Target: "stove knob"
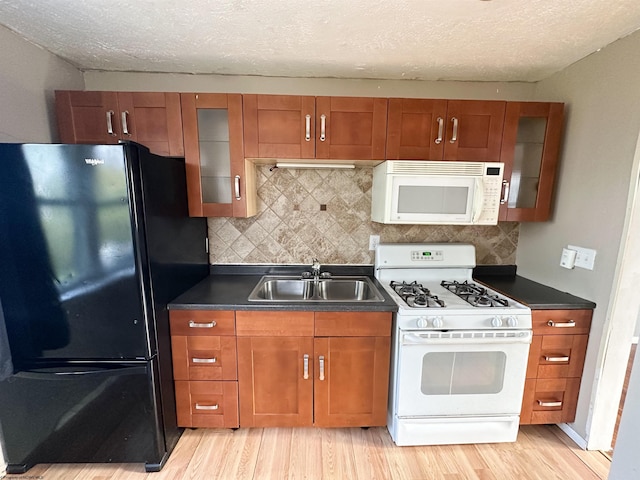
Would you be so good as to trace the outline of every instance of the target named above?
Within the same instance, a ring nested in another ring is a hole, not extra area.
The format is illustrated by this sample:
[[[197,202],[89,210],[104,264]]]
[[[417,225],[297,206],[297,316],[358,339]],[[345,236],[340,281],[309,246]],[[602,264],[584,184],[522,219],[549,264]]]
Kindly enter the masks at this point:
[[[518,322],[517,318],[513,316],[509,316],[508,318],[507,316],[507,323],[509,327],[516,327],[518,326]]]
[[[416,322],[418,328],[427,328],[428,326],[428,322],[426,317],[419,317]]]
[[[443,321],[443,317],[441,316],[437,316],[432,318],[432,326],[435,328],[442,328],[444,323]]]
[[[501,317],[495,316],[491,319],[491,325],[494,327],[501,327],[503,324]]]

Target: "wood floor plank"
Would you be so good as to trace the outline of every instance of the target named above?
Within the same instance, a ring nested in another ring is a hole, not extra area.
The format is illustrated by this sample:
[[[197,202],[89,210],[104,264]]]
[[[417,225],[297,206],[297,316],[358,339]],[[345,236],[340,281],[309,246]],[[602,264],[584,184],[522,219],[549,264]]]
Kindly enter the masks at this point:
[[[293,428],[292,435],[291,451],[289,459],[289,479],[303,479],[307,480],[322,479],[323,471],[321,442],[322,444],[322,429],[314,428]]]
[[[432,446],[397,447],[385,428],[359,429],[304,428],[228,429],[186,430],[162,471],[157,473],[145,473],[143,464],[75,464],[35,465],[27,474],[49,480],[318,480],[348,479],[385,480],[605,480],[611,463],[599,451],[583,451],[556,426],[530,425],[521,427],[516,443]],[[10,475],[7,479],[22,478]]]

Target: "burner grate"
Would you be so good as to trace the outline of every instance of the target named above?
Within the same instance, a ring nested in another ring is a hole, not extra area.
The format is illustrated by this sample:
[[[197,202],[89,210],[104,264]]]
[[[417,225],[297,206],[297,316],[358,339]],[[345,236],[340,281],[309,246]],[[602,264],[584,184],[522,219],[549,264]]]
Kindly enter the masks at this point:
[[[437,296],[432,294],[427,288],[415,281],[411,282],[412,283],[391,281],[390,284],[391,288],[411,307],[441,308],[446,306],[444,301],[440,300]]]
[[[505,307],[509,306],[509,301],[494,294],[490,293],[486,288],[481,287],[473,282],[469,282],[465,280],[464,282],[452,281],[442,281],[441,286],[447,289],[473,306],[482,307]]]

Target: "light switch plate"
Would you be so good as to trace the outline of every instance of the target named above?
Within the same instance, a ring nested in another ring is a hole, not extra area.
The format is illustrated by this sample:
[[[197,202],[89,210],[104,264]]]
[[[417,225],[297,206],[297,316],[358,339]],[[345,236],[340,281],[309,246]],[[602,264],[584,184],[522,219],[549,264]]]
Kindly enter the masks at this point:
[[[595,258],[597,253],[596,250],[580,247],[569,245],[568,244],[568,248],[577,252],[575,260],[575,266],[581,268],[592,270],[594,269]]]
[[[560,262],[560,266],[569,269],[573,269],[575,265],[575,260],[577,255],[577,251],[572,249],[567,248],[563,248],[561,257]]]

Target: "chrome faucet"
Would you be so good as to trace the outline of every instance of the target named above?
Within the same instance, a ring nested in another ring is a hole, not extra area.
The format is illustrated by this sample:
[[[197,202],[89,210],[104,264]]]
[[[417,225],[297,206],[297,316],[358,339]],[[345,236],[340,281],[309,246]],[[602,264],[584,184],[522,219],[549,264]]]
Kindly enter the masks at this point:
[[[314,279],[317,280],[319,279],[320,275],[321,264],[317,258],[314,258],[312,261],[311,271]]]

